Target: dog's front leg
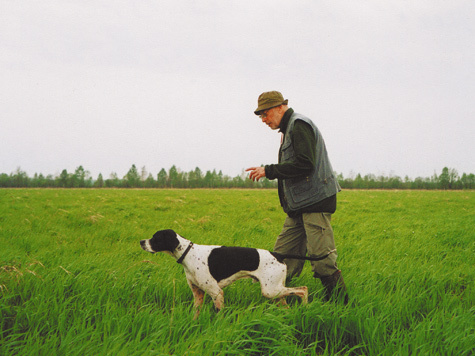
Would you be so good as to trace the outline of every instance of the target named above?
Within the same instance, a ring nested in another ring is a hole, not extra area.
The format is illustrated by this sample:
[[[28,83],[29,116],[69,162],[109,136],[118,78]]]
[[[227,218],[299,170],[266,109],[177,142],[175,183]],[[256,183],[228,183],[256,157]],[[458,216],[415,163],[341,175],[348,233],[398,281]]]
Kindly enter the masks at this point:
[[[216,310],[218,313],[224,306],[224,294],[223,290],[220,290],[218,294],[215,296],[213,296],[213,299]]]
[[[198,287],[193,284],[190,283],[190,287],[193,293],[194,297],[194,303],[195,311],[194,320],[196,320],[200,314],[200,310],[204,300],[204,291],[202,290]]]

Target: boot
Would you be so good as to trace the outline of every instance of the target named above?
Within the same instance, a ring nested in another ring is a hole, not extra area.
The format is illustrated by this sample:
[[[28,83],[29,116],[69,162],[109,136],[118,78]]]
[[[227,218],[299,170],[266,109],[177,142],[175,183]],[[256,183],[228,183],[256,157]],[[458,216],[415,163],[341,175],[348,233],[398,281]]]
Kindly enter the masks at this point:
[[[331,275],[330,276],[320,277],[322,283],[325,289],[326,296],[325,300],[330,301],[328,300],[334,299],[338,301],[342,300],[345,305],[348,303],[348,295],[346,287],[340,269],[338,271]]]

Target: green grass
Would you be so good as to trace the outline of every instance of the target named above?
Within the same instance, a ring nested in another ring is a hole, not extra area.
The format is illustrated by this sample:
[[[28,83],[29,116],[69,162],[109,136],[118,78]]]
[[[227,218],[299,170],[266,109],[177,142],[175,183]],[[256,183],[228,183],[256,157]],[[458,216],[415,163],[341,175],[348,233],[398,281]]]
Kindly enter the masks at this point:
[[[193,320],[193,296],[187,285],[182,267],[166,254],[151,255],[140,249],[138,240],[151,237],[156,230],[170,227],[196,243],[245,246],[271,249],[285,217],[279,206],[275,190],[65,190],[3,189],[0,193],[0,355],[384,355],[473,355],[475,342],[475,277],[475,191],[343,191],[339,196],[338,209],[332,220],[342,270],[350,293],[350,302],[347,306],[324,302],[321,283],[313,278],[308,264],[293,285],[308,285],[311,303],[303,307],[297,298],[289,298],[290,308],[285,310],[261,296],[259,284],[243,279],[225,289],[225,309],[216,315],[208,296],[198,321]]]

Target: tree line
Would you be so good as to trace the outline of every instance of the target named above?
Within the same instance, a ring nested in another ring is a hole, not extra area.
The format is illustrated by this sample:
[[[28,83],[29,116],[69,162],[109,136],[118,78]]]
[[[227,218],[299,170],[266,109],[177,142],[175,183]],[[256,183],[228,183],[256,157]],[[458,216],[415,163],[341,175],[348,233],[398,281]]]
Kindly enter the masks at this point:
[[[121,178],[115,173],[111,173],[109,178],[105,179],[101,173],[94,180],[89,171],[80,166],[73,172],[69,172],[65,169],[58,175],[54,176],[35,173],[33,177],[29,177],[26,173],[19,168],[14,172],[9,175],[4,173],[0,174],[0,188],[13,187],[52,188],[277,188],[277,182],[273,182],[267,179],[256,182],[247,179],[244,173],[235,177],[231,177],[215,170],[203,172],[197,166],[194,170],[187,172],[181,170],[174,165],[167,171],[163,167],[155,177],[152,173],[148,173],[145,166],[139,171],[134,163],[125,176]]]
[[[133,164],[126,175],[121,178],[115,173],[110,174],[109,178],[105,179],[101,173],[94,180],[89,171],[80,166],[73,172],[69,172],[65,169],[58,175],[54,176],[35,173],[33,177],[29,177],[26,173],[19,168],[11,174],[0,173],[0,188],[138,188],[277,188],[277,180],[262,179],[258,182],[252,182],[244,171],[236,177],[231,177],[215,170],[203,172],[198,166],[193,171],[185,172],[173,165],[167,172],[163,167],[155,177],[143,167],[140,171]],[[444,167],[440,175],[435,174],[431,177],[427,178],[418,177],[413,180],[407,176],[403,179],[398,176],[377,176],[370,174],[363,176],[359,174],[345,178],[342,174],[338,174],[337,178],[342,188],[347,189],[452,189],[458,190],[475,188],[475,175],[464,173],[460,176],[456,170]]]
[[[434,189],[450,190],[475,189],[475,175],[464,173],[460,176],[455,169],[444,167],[440,175],[434,174],[433,176],[424,178],[420,177],[412,179],[407,176],[403,179],[398,176],[377,176],[370,174],[363,176],[359,173],[353,178],[344,178],[341,174],[337,176],[340,184],[342,188],[351,189],[415,189],[436,190]]]

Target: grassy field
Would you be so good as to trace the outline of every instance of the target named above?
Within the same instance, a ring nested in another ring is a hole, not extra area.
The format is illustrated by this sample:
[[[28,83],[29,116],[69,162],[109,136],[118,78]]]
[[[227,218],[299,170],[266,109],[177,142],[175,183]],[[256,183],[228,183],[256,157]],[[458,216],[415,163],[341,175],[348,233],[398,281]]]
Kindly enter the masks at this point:
[[[182,267],[166,254],[151,255],[140,249],[138,240],[151,237],[156,230],[170,227],[196,243],[245,246],[271,249],[285,217],[279,206],[276,190],[66,190],[2,189],[0,193],[0,355],[333,355],[473,355],[475,342],[475,191],[343,191],[339,196],[339,207],[332,220],[342,270],[350,293],[350,303],[346,306],[324,301],[321,283],[313,278],[308,264],[293,285],[308,285],[310,293],[310,303],[304,307],[296,298],[289,298],[290,308],[284,309],[261,296],[259,285],[248,280],[241,280],[225,289],[225,309],[216,315],[208,296],[198,321],[193,320],[193,296],[186,283]]]

